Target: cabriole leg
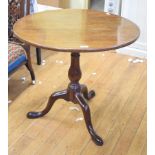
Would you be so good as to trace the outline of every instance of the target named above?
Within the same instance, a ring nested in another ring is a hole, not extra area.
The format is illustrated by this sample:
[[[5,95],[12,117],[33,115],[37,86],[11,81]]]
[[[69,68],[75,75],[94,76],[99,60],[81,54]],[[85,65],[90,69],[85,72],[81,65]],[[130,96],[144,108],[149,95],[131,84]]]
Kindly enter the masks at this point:
[[[88,105],[83,97],[83,95],[79,93],[77,93],[75,97],[76,97],[77,102],[75,103],[77,103],[81,106],[83,113],[85,121],[88,131],[90,134],[92,139],[95,143],[96,144],[100,146],[103,145],[103,142],[102,138],[97,135],[94,130],[92,125],[91,118],[90,110]]]
[[[53,93],[50,97],[48,101],[47,105],[44,110],[43,110],[40,112],[29,112],[27,115],[27,117],[33,119],[34,118],[38,118],[43,116],[49,112],[56,100],[61,99],[67,100],[68,102],[67,95],[67,91],[65,90],[63,91],[61,91]]]

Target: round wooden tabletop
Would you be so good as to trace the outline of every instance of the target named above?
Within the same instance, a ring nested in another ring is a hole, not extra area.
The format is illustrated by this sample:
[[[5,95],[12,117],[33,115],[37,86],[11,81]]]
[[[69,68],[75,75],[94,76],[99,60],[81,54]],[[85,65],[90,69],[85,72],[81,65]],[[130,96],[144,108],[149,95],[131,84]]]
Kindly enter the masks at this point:
[[[61,10],[47,11],[27,16],[21,19],[16,22],[13,29],[15,36],[19,38],[22,41],[32,45],[46,49],[57,50],[55,51],[77,52],[86,52],[103,51],[120,48],[128,45],[134,42],[139,36],[140,31],[138,27],[132,22],[126,19],[119,16],[93,10],[69,9],[63,9]]]

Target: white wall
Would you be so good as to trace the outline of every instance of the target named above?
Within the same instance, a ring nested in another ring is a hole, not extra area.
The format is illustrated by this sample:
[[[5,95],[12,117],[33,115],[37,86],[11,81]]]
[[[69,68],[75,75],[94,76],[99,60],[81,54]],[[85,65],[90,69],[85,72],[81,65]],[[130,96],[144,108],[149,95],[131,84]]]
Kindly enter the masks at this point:
[[[61,0],[60,2],[60,6],[64,8],[74,8],[87,9],[89,5],[89,1],[91,0]]]
[[[147,14],[146,7],[147,5],[146,0],[122,0],[122,5],[121,14],[122,16],[127,18],[136,23],[139,27],[141,32],[140,31],[140,36],[139,38],[134,44],[130,45],[132,51],[133,50],[138,51],[139,49],[140,54],[147,56],[146,55],[146,50],[147,38],[147,34],[146,30],[147,26]]]
[[[71,2],[70,6],[72,7],[70,8],[82,8],[85,9],[83,8],[87,9],[88,7],[88,1],[90,0],[70,0]]]

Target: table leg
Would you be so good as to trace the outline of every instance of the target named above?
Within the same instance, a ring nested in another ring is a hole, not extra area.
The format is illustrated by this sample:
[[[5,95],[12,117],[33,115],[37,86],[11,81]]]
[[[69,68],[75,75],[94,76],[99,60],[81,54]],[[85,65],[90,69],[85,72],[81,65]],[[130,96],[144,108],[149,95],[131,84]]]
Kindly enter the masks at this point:
[[[98,145],[103,145],[103,141],[102,138],[97,135],[94,130],[92,125],[91,118],[90,110],[88,105],[86,101],[83,96],[84,95],[80,93],[76,93],[76,97],[77,103],[81,106],[83,113],[85,121],[88,131],[90,134],[93,141]]]
[[[80,86],[79,81],[82,75],[80,68],[79,61],[79,57],[80,57],[79,53],[71,53],[71,65],[69,69],[68,76],[71,82],[69,84],[67,89],[65,90],[53,93],[50,97],[46,107],[45,108],[45,109],[40,112],[29,112],[27,115],[28,118],[36,118],[41,117],[48,113],[57,99],[63,99],[67,101],[70,101],[76,104],[79,104],[82,109],[86,125],[92,139],[95,143],[96,144],[101,146],[102,144],[103,146],[103,141],[95,132],[92,125],[91,118],[90,110],[88,105],[86,101],[86,99],[89,100],[95,96],[95,92],[93,90],[89,92],[88,91],[87,87],[85,85],[81,85]]]
[[[67,91],[65,90],[63,91],[61,91],[53,93],[50,97],[48,101],[47,105],[43,111],[39,112],[31,112],[27,113],[27,117],[31,119],[36,118],[42,117],[43,116],[49,112],[56,100],[61,99],[67,100],[68,102],[67,95]]]
[[[95,95],[95,91],[93,90],[92,90],[88,92],[88,89],[86,85],[81,85],[81,92],[86,99],[88,100],[92,99]]]

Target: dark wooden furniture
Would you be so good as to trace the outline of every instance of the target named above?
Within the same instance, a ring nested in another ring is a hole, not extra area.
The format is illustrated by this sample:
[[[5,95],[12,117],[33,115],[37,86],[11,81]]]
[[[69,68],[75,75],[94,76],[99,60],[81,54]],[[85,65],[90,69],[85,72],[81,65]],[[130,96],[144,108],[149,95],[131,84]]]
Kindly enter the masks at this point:
[[[19,42],[19,40],[18,39],[14,37],[13,32],[13,26],[16,21],[21,18],[25,16],[30,14],[30,0],[8,0],[8,35],[9,41]],[[38,65],[41,65],[41,50],[40,48],[36,48],[36,52],[37,62]]]
[[[29,71],[31,76],[32,82],[32,84],[35,84],[35,76],[32,66],[30,57],[29,46],[25,46],[24,44],[21,44],[13,42],[9,42],[8,45],[8,74],[9,76],[13,73],[20,67],[23,65],[25,65]]]
[[[48,113],[52,107],[56,100],[61,99],[72,102],[81,106],[85,120],[86,125],[89,132],[93,141],[98,145],[102,145],[103,141],[95,132],[92,125],[91,121],[90,110],[86,100],[89,100],[95,96],[95,92],[92,90],[88,92],[87,86],[79,84],[82,74],[80,68],[80,52],[88,52],[90,53],[95,52],[106,51],[123,47],[135,42],[139,35],[139,28],[135,24],[128,20],[119,16],[113,15],[106,13],[96,11],[88,10],[73,10],[67,9],[63,10],[50,11],[39,13],[32,16],[28,16],[17,22],[14,26],[14,32],[17,37],[24,42],[28,43],[41,48],[49,49],[61,52],[71,52],[71,64],[68,72],[68,76],[70,80],[70,82],[67,89],[58,92],[54,92],[50,97],[46,107],[43,111],[39,112],[29,112],[27,115],[28,118],[36,118],[41,117]]]
[[[30,53],[30,46],[25,44],[25,43],[20,42],[17,38],[14,37],[12,29],[14,24],[19,18],[24,16],[23,11],[21,11],[24,7],[24,1],[14,0],[9,0],[8,5],[9,14],[8,21],[8,35],[9,40],[8,47],[8,74],[9,76],[13,73],[21,66],[24,64],[26,66],[30,73],[33,85],[34,83],[35,85],[35,75],[32,67]],[[25,13],[27,16],[30,5],[28,0],[27,7],[26,11],[25,9]]]

